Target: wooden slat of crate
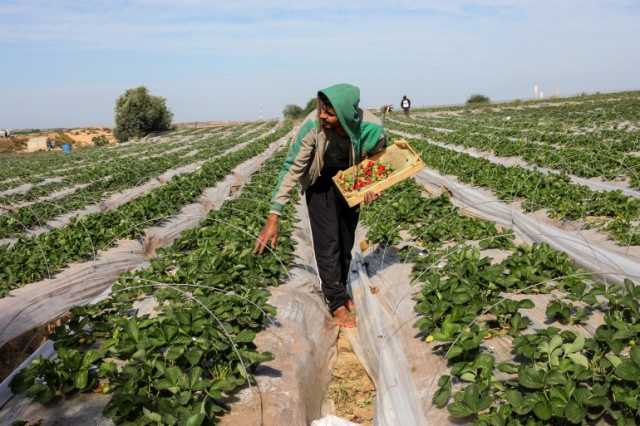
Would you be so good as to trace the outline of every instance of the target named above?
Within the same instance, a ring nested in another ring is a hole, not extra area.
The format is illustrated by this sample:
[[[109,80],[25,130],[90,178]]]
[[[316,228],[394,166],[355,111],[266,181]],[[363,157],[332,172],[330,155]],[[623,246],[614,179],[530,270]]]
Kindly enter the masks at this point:
[[[418,153],[404,140],[400,139],[382,151],[362,161],[376,161],[380,160],[392,164],[398,161],[397,156],[401,156],[406,163],[404,167],[397,169],[383,181],[377,182],[360,190],[345,192],[338,182],[341,176],[350,173],[354,173],[359,164],[340,172],[333,177],[334,183],[351,208],[363,202],[365,193],[371,191],[379,193],[408,178],[416,174],[425,166]]]

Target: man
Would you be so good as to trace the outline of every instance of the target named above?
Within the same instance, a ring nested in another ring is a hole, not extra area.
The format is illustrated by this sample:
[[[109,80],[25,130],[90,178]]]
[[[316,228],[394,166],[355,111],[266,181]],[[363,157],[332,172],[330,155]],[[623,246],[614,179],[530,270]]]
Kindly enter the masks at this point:
[[[372,114],[359,108],[360,89],[350,84],[340,84],[318,91],[318,108],[306,118],[293,143],[278,178],[272,199],[272,208],[255,246],[255,253],[262,253],[268,244],[276,248],[278,233],[278,221],[280,213],[290,197],[289,193],[298,182],[301,186],[308,206],[315,255],[325,299],[337,325],[344,327],[355,327],[355,319],[352,314],[354,307],[346,288],[353,244],[359,213],[358,207],[350,208],[330,179],[339,171],[345,169],[385,147],[384,130],[379,119]],[[378,195],[368,191],[365,195],[365,204],[374,201]]]
[[[404,95],[401,101],[401,107],[407,117],[409,116],[409,112],[411,107],[411,102],[409,98],[405,95]]]

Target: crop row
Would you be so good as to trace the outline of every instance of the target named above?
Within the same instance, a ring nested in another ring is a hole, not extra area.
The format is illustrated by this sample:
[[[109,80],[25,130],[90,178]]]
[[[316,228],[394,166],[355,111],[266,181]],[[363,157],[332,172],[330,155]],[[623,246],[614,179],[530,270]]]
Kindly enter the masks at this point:
[[[534,211],[546,209],[552,217],[570,220],[585,219],[589,218],[593,224],[606,232],[621,245],[640,245],[640,234],[634,222],[640,217],[640,199],[624,195],[621,191],[593,191],[585,186],[573,184],[566,176],[546,174],[536,171],[527,170],[517,166],[509,167],[437,146],[421,139],[411,139],[411,143],[419,152],[427,165],[446,175],[454,175],[462,182],[490,189],[502,200],[508,202],[521,200],[524,211]]]
[[[268,145],[290,131],[291,125],[287,124],[274,133],[258,140],[239,150],[219,158],[208,161],[195,173],[176,177],[164,185],[151,191],[140,198],[109,211],[85,216],[74,220],[67,226],[33,237],[20,239],[10,247],[0,247],[0,263],[4,266],[0,271],[0,296],[6,296],[11,289],[49,277],[71,262],[90,259],[100,250],[110,247],[120,239],[140,237],[146,228],[163,221],[175,213],[183,206],[197,199],[205,188],[213,185],[228,175],[235,166],[265,150]]]
[[[443,108],[431,108],[424,110],[413,110],[417,115],[427,112],[433,117],[444,123],[466,122],[470,121],[490,127],[507,127],[516,131],[551,132],[558,132],[573,134],[604,130],[629,129],[628,124],[638,123],[640,116],[639,110],[640,100],[640,92],[635,91],[593,96],[584,96],[558,99],[554,99],[486,105]]]
[[[160,156],[177,155],[183,155],[189,151],[210,148],[211,142],[221,139],[229,140],[234,139],[250,139],[262,130],[262,126],[251,126],[259,129],[249,132],[234,130],[228,135],[221,135],[222,131],[207,132],[206,137],[200,137],[187,143],[185,137],[170,144],[155,144],[143,151],[134,153],[129,153],[125,156],[114,156],[108,160],[93,162],[81,167],[79,166],[65,173],[58,173],[58,176],[64,176],[63,180],[41,185],[35,186],[25,193],[15,194],[10,196],[0,197],[0,204],[9,205],[17,202],[32,201],[47,195],[56,190],[78,184],[91,182],[103,177],[107,177],[120,170],[125,170],[131,166],[122,162],[129,163],[136,161],[142,162],[156,159]],[[274,121],[266,124],[275,125]]]
[[[238,198],[225,202],[221,209],[210,214],[200,228],[187,232],[169,248],[162,250],[147,269],[123,275],[113,287],[111,297],[97,304],[72,310],[72,319],[52,335],[58,357],[52,360],[37,359],[17,376],[11,385],[14,392],[24,393],[39,402],[46,403],[61,395],[68,396],[81,392],[96,391],[112,395],[103,413],[117,424],[177,424],[194,426],[213,423],[226,409],[225,400],[240,388],[254,382],[251,374],[257,364],[272,358],[271,354],[258,352],[253,342],[256,333],[268,325],[276,311],[266,303],[269,295],[267,287],[277,285],[286,277],[287,265],[291,264],[294,247],[289,238],[293,227],[293,208],[289,206],[285,209],[281,224],[282,243],[272,255],[256,257],[251,254],[253,240],[269,207],[266,201],[285,153],[281,151],[276,157],[266,163],[244,188]],[[152,299],[158,303],[152,315],[135,316],[134,302],[143,298]],[[266,200],[256,205],[255,199]]]
[[[26,183],[37,184],[49,177],[58,176],[68,177],[78,173],[82,173],[85,166],[95,166],[101,164],[105,164],[129,157],[146,157],[161,154],[166,151],[184,146],[187,140],[200,139],[194,136],[177,136],[173,133],[159,137],[152,142],[137,143],[133,142],[122,145],[74,150],[70,155],[57,152],[50,152],[30,154],[27,159],[23,155],[12,161],[11,157],[5,159],[7,166],[3,173],[12,177],[0,183],[0,190],[7,190]],[[208,132],[211,136],[222,133],[225,129],[217,129]]]
[[[541,124],[527,123],[519,123],[507,112],[493,122],[490,117],[466,115],[454,118],[413,117],[419,124],[435,126],[439,128],[454,131],[463,131],[504,138],[521,139],[534,143],[567,148],[582,148],[586,149],[605,146],[610,150],[620,153],[636,151],[640,148],[639,131],[631,130],[623,124],[619,124],[620,128],[612,128],[608,127],[570,130],[562,128],[560,123],[551,124],[540,121],[534,121]],[[544,131],[539,127],[545,127]]]
[[[73,174],[82,169],[83,166],[109,162],[122,158],[134,156],[152,156],[185,145],[186,141],[196,140],[208,135],[212,136],[231,131],[228,137],[236,137],[261,123],[249,123],[240,125],[233,125],[216,128],[198,129],[204,131],[197,135],[186,135],[179,131],[174,131],[153,137],[146,141],[138,142],[132,142],[110,146],[73,150],[69,155],[56,151],[30,154],[27,158],[23,155],[9,156],[5,159],[6,168],[0,172],[0,179],[7,179],[0,183],[0,190],[5,190],[24,183],[37,183],[48,177]]]
[[[141,162],[153,160],[163,156],[178,156],[183,155],[190,150],[203,146],[207,146],[207,141],[220,139],[210,135],[208,138],[186,143],[180,142],[165,146],[156,147],[151,152],[147,151],[134,155],[114,156],[107,160],[97,161],[75,166],[73,168],[57,171],[56,175],[60,180],[48,183],[42,182],[48,177],[42,176],[39,184],[34,186],[27,191],[0,197],[0,203],[5,205],[36,200],[58,190],[82,183],[92,182],[98,179],[107,177],[121,169],[129,168],[132,162],[137,161]]]
[[[397,241],[397,236],[381,231],[380,217],[407,231],[422,249],[404,248],[404,260],[414,263],[413,280],[422,284],[415,306],[419,336],[436,355],[448,359],[449,374],[440,377],[438,390],[433,395],[433,404],[441,409],[446,406],[451,417],[481,425],[548,425],[585,424],[605,420],[622,425],[636,424],[638,413],[637,393],[640,382],[640,348],[635,345],[640,329],[639,290],[628,280],[624,285],[609,285],[596,281],[587,272],[576,267],[566,255],[545,245],[513,246],[506,233],[497,239],[492,223],[461,217],[445,196],[430,199],[420,196],[419,186],[410,181],[389,191],[371,208],[364,211],[363,220],[369,227],[369,239],[387,244]],[[551,293],[555,293],[546,307],[546,324],[533,324],[525,312],[536,307],[531,299],[511,299],[505,296],[510,293],[530,294]],[[577,330],[597,310],[604,312],[604,323],[599,326],[592,338],[579,331],[562,331],[560,327],[571,325]],[[483,255],[469,240],[481,241],[481,248],[496,247],[509,250],[511,254],[499,263]],[[506,362],[492,350],[492,338],[510,342],[511,354]],[[449,229],[451,221],[470,224],[451,233]],[[422,231],[425,227],[431,229],[425,236]]]
[[[622,154],[611,149],[609,145],[604,150],[601,144],[594,143],[592,147],[586,148],[557,147],[538,143],[526,139],[520,138],[513,140],[505,136],[499,136],[494,133],[478,133],[474,131],[460,130],[449,132],[436,131],[429,127],[418,123],[399,124],[392,121],[386,121],[389,128],[405,131],[418,131],[424,136],[436,141],[448,144],[454,144],[487,152],[491,152],[498,156],[505,157],[518,156],[532,164],[553,169],[583,177],[600,177],[611,180],[622,176],[630,178],[631,185],[636,188],[640,187],[640,157]],[[640,138],[635,142],[640,145]]]
[[[235,139],[210,137],[193,145],[199,151],[194,155],[185,157],[183,153],[174,153],[169,155],[141,160],[135,158],[123,159],[107,166],[90,169],[78,181],[68,182],[75,184],[82,182],[90,182],[89,185],[54,201],[48,201],[32,204],[0,216],[0,238],[15,236],[34,226],[41,225],[51,218],[96,202],[111,194],[126,188],[140,184],[170,169],[190,164],[200,160],[206,160],[225,151],[233,146],[242,142]]]

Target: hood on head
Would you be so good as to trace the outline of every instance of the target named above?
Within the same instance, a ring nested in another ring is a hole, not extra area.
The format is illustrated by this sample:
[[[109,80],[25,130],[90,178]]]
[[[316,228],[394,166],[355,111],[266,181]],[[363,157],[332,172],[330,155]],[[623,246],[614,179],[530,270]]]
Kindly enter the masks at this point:
[[[359,88],[350,84],[337,84],[318,91],[327,97],[335,111],[341,125],[349,137],[353,144],[359,144],[362,117],[359,110],[360,92]]]

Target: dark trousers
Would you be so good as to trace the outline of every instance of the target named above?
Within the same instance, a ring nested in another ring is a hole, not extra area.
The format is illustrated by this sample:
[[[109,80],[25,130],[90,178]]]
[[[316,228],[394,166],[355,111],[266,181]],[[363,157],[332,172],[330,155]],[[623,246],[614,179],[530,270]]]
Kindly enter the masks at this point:
[[[306,192],[306,198],[309,214],[316,260],[322,285],[323,294],[331,312],[344,305],[349,298],[346,287],[351,259],[351,251],[354,243],[356,226],[358,222],[359,208],[350,208],[331,180],[332,176],[336,174],[339,169],[331,169],[325,168],[318,179]]]

